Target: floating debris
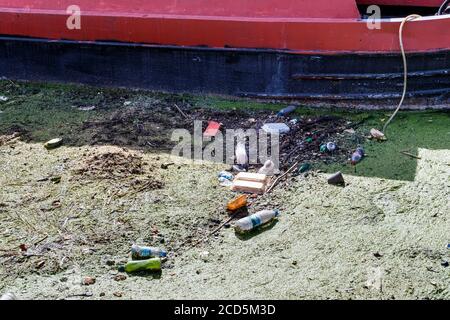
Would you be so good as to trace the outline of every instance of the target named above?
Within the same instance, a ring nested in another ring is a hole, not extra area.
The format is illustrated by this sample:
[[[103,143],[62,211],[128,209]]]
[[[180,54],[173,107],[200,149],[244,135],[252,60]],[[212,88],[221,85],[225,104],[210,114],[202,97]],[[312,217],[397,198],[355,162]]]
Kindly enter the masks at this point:
[[[269,124],[265,124],[262,128],[262,130],[268,133],[275,134],[280,133],[278,134],[288,133],[290,130],[289,126],[288,126],[284,123],[267,123]]]
[[[257,213],[239,220],[234,223],[234,228],[237,233],[245,233],[250,231],[260,226],[268,223],[280,215],[278,210],[264,210]]]
[[[50,140],[45,143],[44,146],[47,150],[49,150],[57,148],[61,146],[63,141],[63,139],[61,138],[56,138],[51,140]]]
[[[328,183],[332,185],[345,185],[345,181],[343,176],[341,172],[338,172],[332,175],[332,176],[328,178]]]

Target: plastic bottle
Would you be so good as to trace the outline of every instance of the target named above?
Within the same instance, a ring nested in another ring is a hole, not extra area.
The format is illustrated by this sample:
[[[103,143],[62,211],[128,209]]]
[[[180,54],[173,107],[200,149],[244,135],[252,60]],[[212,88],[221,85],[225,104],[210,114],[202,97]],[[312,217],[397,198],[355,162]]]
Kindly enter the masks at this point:
[[[142,246],[137,245],[133,245],[131,249],[132,257],[135,260],[143,260],[155,257],[164,257],[168,256],[166,251],[159,248]]]
[[[291,113],[296,110],[297,107],[292,105],[293,106],[289,106],[279,111],[277,114],[278,117],[283,117]]]
[[[267,160],[264,165],[258,172],[260,174],[264,174],[268,176],[273,176],[275,171],[275,165],[273,161],[269,160]]]
[[[239,220],[235,222],[234,227],[237,233],[244,233],[252,230],[257,227],[265,224],[269,222],[280,215],[278,210],[264,210],[257,213]]]
[[[219,178],[224,178],[231,181],[232,179],[233,181],[233,174],[229,172],[225,171],[221,171],[218,175]]]
[[[299,167],[298,172],[301,173],[299,174],[304,173],[310,170],[311,169],[311,165],[309,163],[305,163],[300,166]]]
[[[321,145],[320,150],[322,153],[327,152],[333,152],[335,151],[337,147],[335,143],[333,142],[328,142],[328,143]]]
[[[242,165],[246,165],[247,163],[247,153],[245,148],[245,144],[241,141],[240,140],[237,144],[236,153],[236,160],[237,164]]]
[[[357,164],[364,158],[365,154],[365,152],[363,148],[359,146],[353,154],[351,160],[352,165],[356,165]]]
[[[118,269],[120,270],[118,271],[130,273],[141,271],[160,271],[161,269],[161,259],[159,258],[153,258],[151,259],[135,261],[130,261],[124,266]]]

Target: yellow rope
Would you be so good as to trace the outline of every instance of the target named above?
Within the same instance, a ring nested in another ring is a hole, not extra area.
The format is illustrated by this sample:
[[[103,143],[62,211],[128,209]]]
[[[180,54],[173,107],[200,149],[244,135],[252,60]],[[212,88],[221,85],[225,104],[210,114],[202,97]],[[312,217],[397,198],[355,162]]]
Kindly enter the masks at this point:
[[[401,100],[396,110],[395,111],[386,123],[383,128],[383,133],[385,133],[388,126],[396,116],[403,104],[406,96],[407,91],[408,77],[408,70],[406,54],[405,52],[403,40],[403,31],[405,24],[409,21],[411,21],[422,17],[420,15],[412,14],[414,15],[410,15],[403,19],[399,29],[399,39],[401,52],[402,54],[404,70],[404,77],[403,92]]]

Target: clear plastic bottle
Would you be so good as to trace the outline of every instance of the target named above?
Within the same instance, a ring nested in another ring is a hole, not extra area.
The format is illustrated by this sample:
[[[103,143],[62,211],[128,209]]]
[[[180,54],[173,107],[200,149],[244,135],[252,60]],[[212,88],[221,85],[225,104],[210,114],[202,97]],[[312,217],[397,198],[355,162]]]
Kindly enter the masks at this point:
[[[297,106],[291,105],[293,106],[289,106],[279,111],[277,114],[278,117],[283,117],[291,113],[296,110]]]
[[[260,174],[264,174],[268,176],[273,176],[275,171],[275,165],[273,161],[269,160],[267,160],[264,165],[258,172]]]
[[[130,273],[142,271],[160,271],[161,269],[161,259],[159,258],[153,258],[151,259],[135,261],[130,261],[124,266],[119,268],[119,271],[124,272]]]
[[[257,227],[265,224],[269,222],[280,215],[278,210],[264,210],[257,213],[241,219],[235,222],[234,225],[236,232],[241,233],[249,232]]]
[[[133,245],[131,249],[132,257],[132,259],[137,260],[143,260],[155,257],[164,257],[168,256],[166,251],[159,248],[154,247],[150,247],[135,245]]]

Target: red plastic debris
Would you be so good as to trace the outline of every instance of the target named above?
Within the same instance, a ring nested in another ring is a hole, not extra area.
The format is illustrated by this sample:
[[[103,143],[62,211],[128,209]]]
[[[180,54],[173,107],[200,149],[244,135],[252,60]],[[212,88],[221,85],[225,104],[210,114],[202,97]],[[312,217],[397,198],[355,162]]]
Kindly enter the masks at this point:
[[[220,129],[221,125],[222,124],[214,121],[209,121],[208,124],[208,126],[205,131],[204,134],[205,137],[215,137],[218,133]]]

